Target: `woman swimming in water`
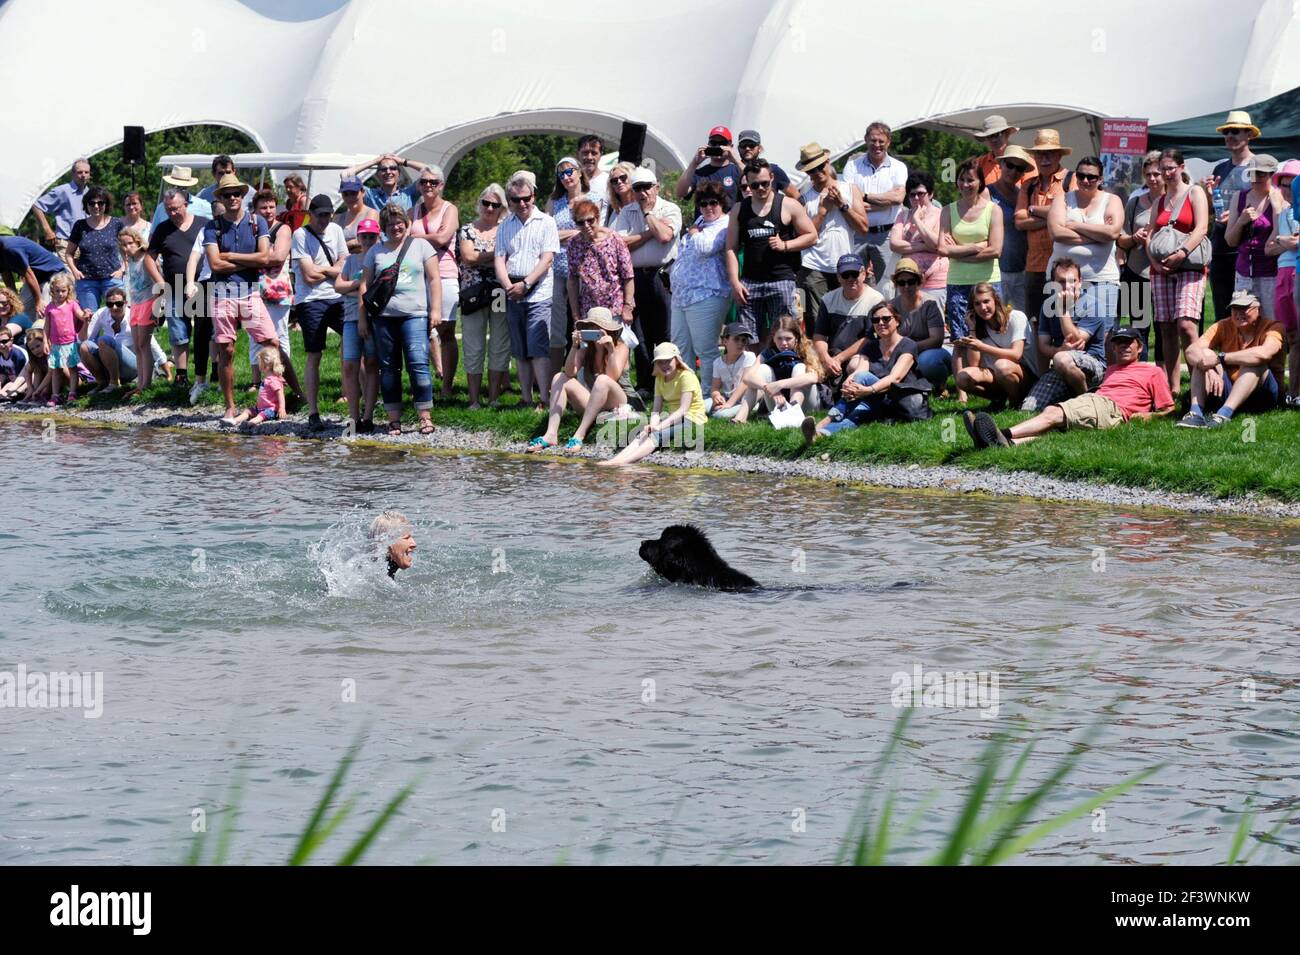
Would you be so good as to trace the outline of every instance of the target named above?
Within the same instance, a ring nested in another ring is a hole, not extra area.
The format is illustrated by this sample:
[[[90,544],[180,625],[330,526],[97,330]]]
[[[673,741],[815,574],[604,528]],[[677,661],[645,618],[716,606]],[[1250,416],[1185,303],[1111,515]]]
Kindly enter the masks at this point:
[[[417,547],[413,534],[413,527],[405,515],[395,510],[387,510],[373,520],[369,529],[369,538],[387,559],[387,572],[391,579],[399,570],[409,569],[413,563],[413,555]]]

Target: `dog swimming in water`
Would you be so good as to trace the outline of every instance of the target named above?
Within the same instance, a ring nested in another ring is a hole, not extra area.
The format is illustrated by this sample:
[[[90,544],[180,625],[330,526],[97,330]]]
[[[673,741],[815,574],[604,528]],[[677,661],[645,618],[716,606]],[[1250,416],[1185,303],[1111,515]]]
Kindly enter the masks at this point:
[[[704,533],[693,525],[672,525],[664,529],[659,538],[641,541],[639,556],[664,578],[675,583],[687,583],[729,591],[756,589],[760,585],[751,578],[728,565],[718,554]]]

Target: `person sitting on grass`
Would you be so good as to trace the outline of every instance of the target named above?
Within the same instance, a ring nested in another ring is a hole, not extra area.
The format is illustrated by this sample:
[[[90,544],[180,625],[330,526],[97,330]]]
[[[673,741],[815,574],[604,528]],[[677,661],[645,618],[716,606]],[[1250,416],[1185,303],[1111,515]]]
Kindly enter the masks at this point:
[[[972,350],[979,353],[979,365],[961,367],[956,374],[956,387],[959,393],[972,393],[991,401],[990,411],[996,412],[1017,401],[1034,378],[1030,355],[1026,351],[1029,328],[1027,316],[1002,302],[996,288],[991,283],[981,282],[972,287],[970,297],[970,312],[975,318],[976,330],[982,325],[984,334],[979,337],[968,335],[953,341],[954,354]]]
[[[7,326],[0,325],[0,401],[17,401],[24,395],[26,387],[23,371],[28,362],[27,352],[15,343],[13,335]]]
[[[243,411],[233,418],[223,418],[221,424],[236,428],[246,424],[256,426],[268,421],[283,420],[286,414],[284,369],[279,350],[275,348],[265,348],[258,352],[257,360],[261,377],[261,382],[254,407]]]
[[[883,299],[880,293],[868,285],[868,272],[862,257],[849,253],[838,258],[836,267],[839,287],[829,291],[821,300],[813,327],[814,346],[826,375],[825,383],[830,387],[832,396],[837,397],[841,386],[848,376],[847,365],[859,352],[869,333],[868,315]]]
[[[1130,327],[1120,327],[1111,334],[1112,360],[1097,391],[1080,395],[1050,406],[1036,416],[1006,429],[1000,428],[990,413],[966,411],[963,416],[966,427],[977,448],[1006,447],[1031,441],[1053,430],[1103,430],[1117,427],[1134,418],[1148,418],[1167,415],[1173,411],[1174,402],[1164,370],[1152,364],[1140,362],[1142,333]]]
[[[628,365],[630,354],[627,344],[621,339],[626,326],[606,307],[593,307],[576,323],[570,351],[562,371],[556,374],[551,384],[548,425],[544,435],[532,439],[527,450],[533,452],[555,447],[558,441],[558,430],[565,410],[571,403],[582,416],[578,427],[563,447],[567,451],[580,448],[591,427],[597,422],[614,418],[625,420],[632,416],[632,409],[618,380]]]
[[[723,327],[721,339],[721,354],[714,362],[712,368],[711,396],[706,401],[706,409],[712,417],[745,423],[757,396],[743,381],[744,373],[758,362],[757,356],[747,347],[753,336],[747,326],[739,322],[733,322]]]
[[[793,315],[782,315],[774,324],[766,347],[759,357],[759,362],[744,372],[743,382],[755,391],[769,412],[784,407],[789,403],[800,405],[805,411],[818,409],[819,393],[818,385],[822,378],[823,368],[810,340],[805,336],[802,321]]]
[[[666,445],[695,446],[702,442],[703,428],[707,418],[698,378],[685,364],[676,345],[670,342],[661,342],[655,349],[653,356],[653,374],[655,381],[653,408],[649,421],[629,444],[611,458],[597,462],[598,466],[615,467],[630,464],[645,458],[657,448]],[[660,417],[665,404],[675,409],[665,417]]]
[[[1051,277],[1053,290],[1043,305],[1038,327],[1038,351],[1041,366],[1046,365],[1048,369],[1032,386],[1020,407],[1024,411],[1037,411],[1072,396],[1096,389],[1106,370],[1105,350],[1107,318],[1075,315],[1075,306],[1082,291],[1080,268],[1074,260],[1063,257],[1054,263]]]
[[[1237,411],[1256,413],[1272,410],[1278,406],[1283,374],[1283,328],[1279,322],[1261,318],[1260,301],[1252,291],[1238,290],[1230,299],[1230,316],[1215,323],[1185,351],[1191,371],[1191,408],[1177,426],[1188,428],[1218,428],[1228,423]]]
[[[933,417],[927,400],[933,386],[920,372],[917,359],[919,351],[916,341],[900,333],[901,315],[892,302],[881,302],[871,311],[870,320],[875,337],[864,344],[854,366],[855,371],[843,387],[841,398],[819,425],[810,417],[806,417],[801,427],[807,441],[876,421],[920,421]]]
[[[413,563],[413,556],[417,546],[410,521],[402,512],[394,510],[386,510],[371,522],[368,532],[368,537],[377,551],[376,557],[382,557],[386,560],[388,577],[393,578],[398,570],[409,569]]]
[[[21,370],[21,384],[14,390],[19,393],[17,398],[13,399],[24,403],[35,403],[41,401],[49,392],[53,379],[49,364],[49,351],[46,337],[43,329],[34,327],[27,331],[25,339],[27,359]]]

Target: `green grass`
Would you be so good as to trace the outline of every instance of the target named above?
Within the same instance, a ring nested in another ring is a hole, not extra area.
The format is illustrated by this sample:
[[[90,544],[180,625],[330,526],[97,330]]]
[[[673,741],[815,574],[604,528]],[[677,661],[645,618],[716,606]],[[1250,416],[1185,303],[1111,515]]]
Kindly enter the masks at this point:
[[[1105,432],[1054,433],[1035,442],[1010,449],[975,450],[964,430],[955,401],[934,401],[935,418],[927,422],[893,426],[875,425],[842,432],[806,450],[797,431],[775,431],[764,421],[741,425],[711,421],[704,432],[707,450],[785,459],[826,455],[832,460],[853,463],[947,465],[975,469],[1019,470],[1055,477],[1162,490],[1199,493],[1221,499],[1253,492],[1281,501],[1300,502],[1300,415],[1286,410],[1242,418],[1214,432],[1175,429],[1172,419],[1133,423]],[[503,409],[468,411],[464,371],[458,371],[454,399],[442,402],[435,387],[434,421],[437,425],[491,432],[504,440],[525,440],[544,431],[545,415],[521,406],[517,392],[503,397]],[[340,362],[336,338],[322,360],[322,412],[342,417],[346,406],[335,402],[341,393]],[[237,401],[241,405],[252,403],[246,341],[242,332],[236,346]],[[188,403],[185,395],[163,383],[135,402],[179,406]],[[80,407],[107,407],[122,401],[121,395],[98,395],[78,401]],[[291,332],[295,365],[301,374],[303,356],[300,332]],[[1004,427],[1026,418],[1025,413],[1010,411],[995,416]],[[219,410],[223,403],[218,390],[206,393],[202,405]],[[569,414],[560,433],[563,439],[576,427],[577,417]],[[404,418],[414,422],[415,410],[408,405]],[[974,400],[970,407],[978,411],[984,403]]]

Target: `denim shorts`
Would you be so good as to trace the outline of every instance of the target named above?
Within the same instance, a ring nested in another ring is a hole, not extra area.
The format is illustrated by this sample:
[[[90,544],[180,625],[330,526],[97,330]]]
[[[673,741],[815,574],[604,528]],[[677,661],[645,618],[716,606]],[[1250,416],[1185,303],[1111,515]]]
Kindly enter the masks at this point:
[[[277,409],[273,408],[261,409],[255,407],[250,410],[254,416],[261,415],[265,421],[275,420],[278,416]]]
[[[354,320],[344,322],[342,337],[342,360],[346,362],[359,362],[363,357],[378,360],[378,355],[375,336],[372,329],[370,337],[363,339],[359,333],[358,322]]]

